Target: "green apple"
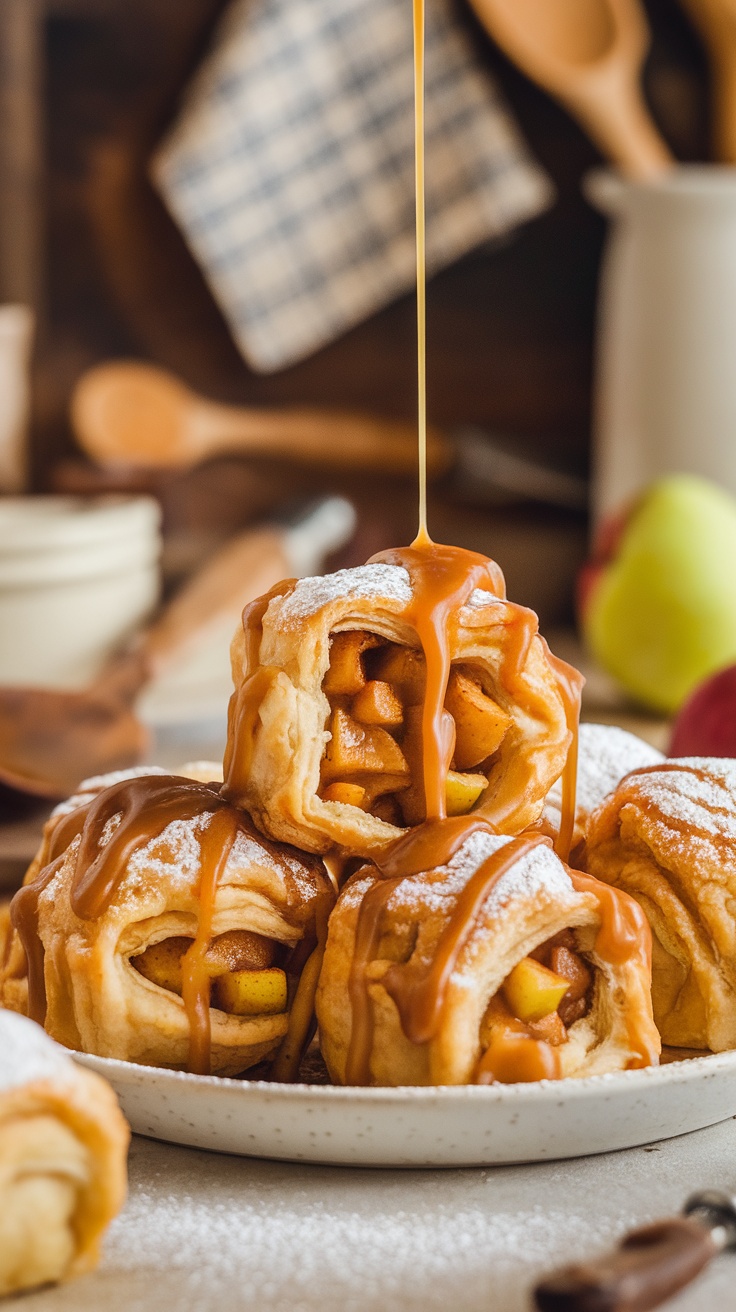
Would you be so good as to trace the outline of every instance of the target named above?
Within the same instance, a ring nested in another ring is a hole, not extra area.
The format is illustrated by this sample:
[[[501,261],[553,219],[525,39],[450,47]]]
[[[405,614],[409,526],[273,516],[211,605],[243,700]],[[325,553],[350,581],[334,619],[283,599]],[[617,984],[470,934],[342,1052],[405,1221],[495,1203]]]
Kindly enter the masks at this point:
[[[594,560],[584,571],[581,601],[581,621],[586,640],[595,657],[637,700],[657,711],[670,714],[678,710],[692,690],[714,671],[736,661],[736,499],[712,484],[689,475],[667,477],[651,487],[637,502],[620,526],[614,542],[608,534],[608,560]]]

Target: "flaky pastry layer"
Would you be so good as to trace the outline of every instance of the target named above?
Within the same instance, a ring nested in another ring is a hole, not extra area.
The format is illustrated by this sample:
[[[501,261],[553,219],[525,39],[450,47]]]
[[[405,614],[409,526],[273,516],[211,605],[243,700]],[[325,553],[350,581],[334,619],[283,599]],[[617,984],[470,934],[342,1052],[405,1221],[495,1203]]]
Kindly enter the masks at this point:
[[[321,797],[321,770],[331,738],[330,717],[334,708],[323,686],[330,664],[330,639],[341,633],[359,631],[418,652],[418,638],[407,617],[412,597],[408,571],[393,564],[372,564],[317,579],[299,580],[290,594],[272,599],[264,615],[257,663],[249,666],[245,634],[238,630],[231,651],[235,692],[230,705],[229,746],[225,772],[227,795],[250,812],[264,833],[317,853],[337,845],[345,854],[368,856],[404,833],[404,826],[346,801]],[[535,633],[513,687],[504,673],[512,642],[513,607],[506,601],[477,590],[450,628],[451,662],[469,670],[509,723],[499,747],[477,769],[485,786],[473,810],[495,822],[502,833],[517,833],[540,816],[546,794],[563,769],[571,737],[558,682],[544,641]]]
[[[665,762],[659,767],[630,774],[591,818],[586,841],[585,866],[595,877],[626,890],[637,899],[648,917],[653,935],[653,1011],[665,1044],[722,1051],[736,1047],[736,761],[722,759],[696,758]]]
[[[489,1006],[516,965],[564,929],[573,929],[576,946],[593,971],[593,989],[587,1014],[569,1027],[566,1041],[558,1048],[562,1077],[601,1074],[639,1064],[632,1040],[632,1022],[656,1055],[660,1043],[652,1020],[649,973],[629,960],[613,966],[595,950],[601,918],[595,895],[576,892],[566,868],[546,846],[522,856],[503,876],[486,898],[449,977],[438,1027],[429,1042],[415,1043],[406,1037],[396,1003],[383,984],[396,963],[416,978],[433,960],[463,890],[484,860],[510,840],[476,832],[446,866],[405,880],[393,891],[383,914],[378,951],[366,969],[373,1030],[368,1082],[377,1086],[471,1084],[483,1053],[482,1034]],[[332,915],[317,1001],[321,1049],[333,1080],[344,1084],[354,1018],[349,991],[363,897],[381,880],[374,866],[368,866],[354,875],[340,895]]]

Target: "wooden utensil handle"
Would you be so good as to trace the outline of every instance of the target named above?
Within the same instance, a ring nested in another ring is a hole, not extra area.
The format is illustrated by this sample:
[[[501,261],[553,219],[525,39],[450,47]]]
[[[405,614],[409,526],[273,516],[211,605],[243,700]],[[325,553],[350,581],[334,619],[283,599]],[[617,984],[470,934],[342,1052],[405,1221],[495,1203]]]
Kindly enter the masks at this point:
[[[249,409],[208,404],[201,407],[192,429],[199,429],[203,446],[206,450],[240,451],[262,456],[341,468],[364,469],[393,474],[415,473],[417,466],[417,431],[415,423],[386,419],[366,414],[298,408]],[[440,474],[451,466],[454,454],[451,442],[435,429],[428,432],[428,468],[431,475]]]
[[[540,1312],[644,1312],[658,1306],[685,1286],[703,1269],[718,1250],[709,1232],[696,1221],[686,1218],[674,1217],[631,1232],[614,1252],[589,1262],[572,1264],[548,1277],[535,1289],[535,1303]]]

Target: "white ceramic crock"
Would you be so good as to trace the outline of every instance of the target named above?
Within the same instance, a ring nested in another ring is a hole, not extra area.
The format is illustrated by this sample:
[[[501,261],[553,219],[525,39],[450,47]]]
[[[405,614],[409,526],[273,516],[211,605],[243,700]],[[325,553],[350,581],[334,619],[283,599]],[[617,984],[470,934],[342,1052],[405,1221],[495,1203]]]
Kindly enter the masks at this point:
[[[107,658],[138,628],[154,608],[159,594],[160,514],[158,503],[150,498],[103,497],[90,499],[42,496],[0,498],[0,683],[4,685],[34,685],[71,688],[84,686],[98,673]]]
[[[698,165],[677,167],[653,183],[634,183],[601,171],[586,179],[586,192],[595,205],[613,219],[601,277],[597,359],[594,503],[597,516],[616,511],[651,481],[668,473],[687,472],[705,476],[736,494],[736,167]]]

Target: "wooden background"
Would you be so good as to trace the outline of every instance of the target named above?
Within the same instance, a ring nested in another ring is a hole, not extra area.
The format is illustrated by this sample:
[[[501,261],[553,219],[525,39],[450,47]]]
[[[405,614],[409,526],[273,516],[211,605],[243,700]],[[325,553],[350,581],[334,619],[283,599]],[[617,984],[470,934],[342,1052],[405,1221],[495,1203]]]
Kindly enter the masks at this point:
[[[225,3],[217,0],[0,0],[0,109],[5,108],[0,149],[0,196],[11,182],[15,218],[0,237],[0,292],[5,298],[32,294],[39,306],[33,447],[35,486],[82,486],[89,474],[77,464],[58,467],[73,454],[66,415],[70,387],[83,368],[108,356],[129,355],[154,359],[181,374],[192,386],[223,400],[265,403],[307,402],[367,408],[390,415],[412,416],[415,406],[414,301],[403,298],[312,358],[274,376],[256,376],[245,366],[185,245],[146,179],[146,163]],[[581,198],[580,179],[598,161],[594,150],[567,116],[508,65],[462,4],[457,12],[471,30],[536,156],[552,176],[559,194],[553,209],[503,242],[475,254],[431,281],[428,297],[430,418],[439,425],[471,420],[506,432],[531,451],[538,449],[583,470],[588,460],[595,291],[604,225]],[[581,519],[531,507],[489,511],[454,506],[437,496],[434,509],[436,536],[456,534],[502,559],[515,594],[556,621],[570,614],[573,574],[585,551],[586,527]],[[172,539],[213,539],[272,505],[287,489],[297,492],[318,486],[310,471],[275,472],[267,467],[220,461],[193,477],[158,480]],[[685,159],[707,156],[707,86],[703,52],[675,0],[649,0],[654,40],[645,83],[655,115],[678,157]],[[360,551],[410,534],[414,513],[414,489],[377,480],[353,487],[336,477],[329,484],[356,493],[364,512]]]

